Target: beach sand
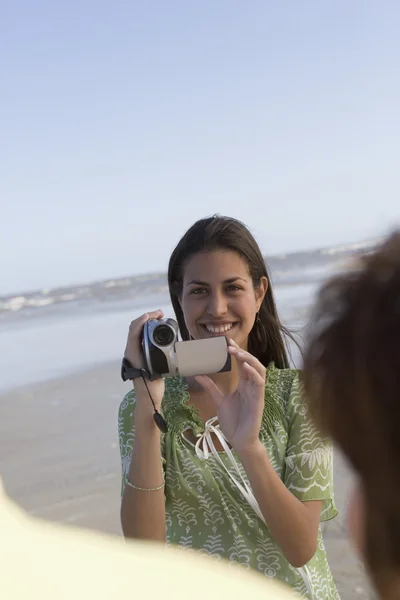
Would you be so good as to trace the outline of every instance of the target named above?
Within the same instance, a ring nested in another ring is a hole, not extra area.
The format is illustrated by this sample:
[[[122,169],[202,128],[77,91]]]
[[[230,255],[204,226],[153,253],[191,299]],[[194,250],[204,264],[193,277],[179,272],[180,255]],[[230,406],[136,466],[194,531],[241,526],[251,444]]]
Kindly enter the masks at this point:
[[[129,383],[124,384],[120,378],[120,362],[106,364],[81,373],[13,390],[0,396],[0,474],[5,488],[10,497],[33,515],[48,520],[96,530],[121,536],[119,515],[120,505],[120,469],[117,427],[117,412],[122,396],[131,388]],[[351,482],[351,474],[337,451],[335,457],[335,497],[340,513],[339,517],[324,525],[324,535],[331,566],[342,600],[370,599],[374,598],[346,536],[346,500]]]

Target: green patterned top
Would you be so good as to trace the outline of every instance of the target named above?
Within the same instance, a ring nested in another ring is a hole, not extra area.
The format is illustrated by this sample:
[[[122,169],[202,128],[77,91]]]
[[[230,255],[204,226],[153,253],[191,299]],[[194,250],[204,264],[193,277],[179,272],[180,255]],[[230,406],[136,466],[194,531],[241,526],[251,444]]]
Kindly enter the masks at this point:
[[[169,432],[162,437],[162,454],[166,483],[165,490],[167,543],[192,549],[254,569],[271,578],[277,578],[296,590],[302,597],[311,599],[338,600],[339,596],[330,570],[320,528],[317,551],[306,567],[306,577],[313,591],[311,595],[298,569],[292,567],[270,534],[267,526],[258,517],[220,463],[211,453],[206,460],[196,454],[194,445],[183,434],[189,427],[197,437],[202,434],[205,426],[194,407],[188,403],[189,395],[184,378],[175,377],[165,379],[166,387],[161,409],[169,425]],[[333,492],[333,450],[330,441],[321,438],[307,417],[307,408],[303,401],[298,371],[293,369],[277,369],[272,362],[267,371],[264,408],[260,437],[274,468],[290,491],[302,501],[323,500],[321,521],[327,521],[337,515]],[[118,424],[122,470],[122,493],[128,475],[134,437],[135,392],[131,389],[120,404]],[[218,454],[230,471],[235,474],[233,467],[224,451]],[[236,453],[232,451],[244,480],[249,482]]]

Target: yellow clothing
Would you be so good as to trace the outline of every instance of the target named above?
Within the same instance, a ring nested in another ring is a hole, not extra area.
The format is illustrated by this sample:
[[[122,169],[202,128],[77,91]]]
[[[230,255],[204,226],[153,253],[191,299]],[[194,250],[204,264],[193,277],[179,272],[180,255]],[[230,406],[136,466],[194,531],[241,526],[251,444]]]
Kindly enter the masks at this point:
[[[179,600],[220,600],[225,597],[231,600],[293,600],[297,598],[288,589],[255,573],[250,573],[237,566],[231,566],[227,563],[151,542],[125,542],[119,538],[50,523],[29,516],[7,497],[3,491],[0,478],[0,600],[102,600],[120,598]]]

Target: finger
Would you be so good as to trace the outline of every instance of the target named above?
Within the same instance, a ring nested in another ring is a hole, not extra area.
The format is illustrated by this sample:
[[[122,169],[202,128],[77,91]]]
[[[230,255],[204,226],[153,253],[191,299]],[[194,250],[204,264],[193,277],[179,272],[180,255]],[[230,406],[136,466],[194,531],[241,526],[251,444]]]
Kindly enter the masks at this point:
[[[254,368],[260,375],[260,376],[265,377],[266,369],[264,365],[254,356],[248,352],[245,351],[235,346],[229,346],[228,349],[229,353],[236,357],[238,361],[239,365],[246,362]]]
[[[160,309],[147,313],[148,319],[159,319],[163,317],[164,315],[164,311],[163,313],[162,309]]]
[[[207,392],[208,392],[217,409],[219,407],[223,398],[223,394],[213,380],[209,377],[205,375],[200,375],[193,377],[203,388]]]
[[[158,310],[149,312],[142,315],[130,323],[130,328],[131,330],[135,330],[140,327],[140,328],[143,327],[144,323],[151,319],[159,319],[163,317],[164,315],[163,311],[160,309]]]
[[[239,356],[239,353],[232,354],[236,359],[237,368],[239,376],[239,378],[249,379],[249,373],[244,366],[246,362],[245,357],[242,352]]]
[[[255,368],[245,361],[243,364],[243,368],[247,375],[250,380],[251,380],[257,385],[261,387],[264,387],[265,383],[264,378]]]

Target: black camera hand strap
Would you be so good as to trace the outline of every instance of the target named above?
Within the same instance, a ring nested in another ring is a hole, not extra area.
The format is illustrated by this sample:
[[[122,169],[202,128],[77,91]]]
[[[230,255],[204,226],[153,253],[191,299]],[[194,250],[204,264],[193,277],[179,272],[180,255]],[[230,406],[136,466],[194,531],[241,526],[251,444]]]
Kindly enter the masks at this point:
[[[154,402],[149,390],[144,373],[146,373],[145,369],[141,369],[141,376],[144,383],[149,396],[152,403],[153,404],[154,412],[153,418],[157,426],[160,430],[163,433],[167,433],[168,429],[168,427],[167,423],[160,413],[158,411],[155,406]]]
[[[147,377],[151,377],[150,376],[146,369],[140,369],[133,367],[129,360],[124,357],[122,361],[121,370],[121,377],[124,382],[128,380],[132,380],[142,376],[143,372]]]
[[[156,408],[152,397],[149,390],[146,380],[146,378],[150,379],[150,375],[146,369],[142,368],[138,369],[132,366],[129,360],[124,357],[122,361],[121,372],[121,377],[123,381],[132,380],[141,377],[144,382],[147,391],[154,408],[154,413],[153,417],[156,424],[162,433],[166,433],[168,431],[168,427],[166,421],[161,415]]]

